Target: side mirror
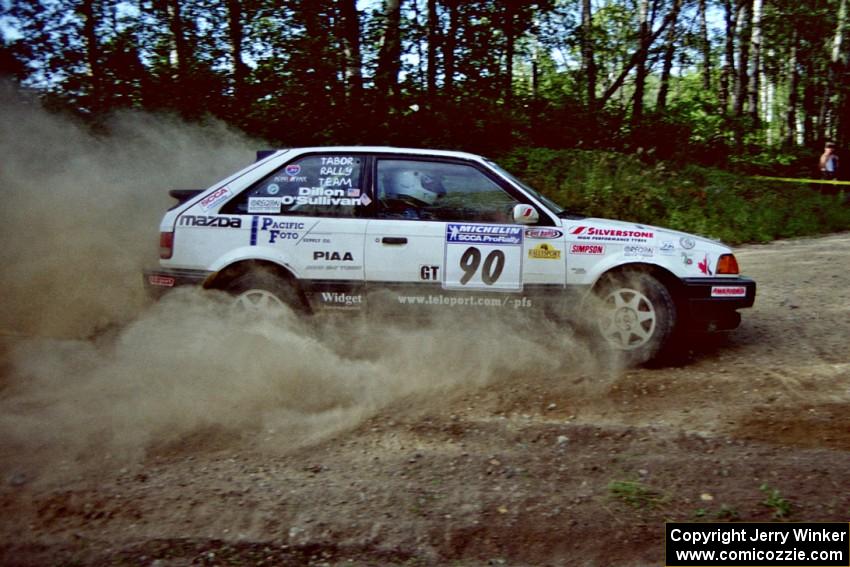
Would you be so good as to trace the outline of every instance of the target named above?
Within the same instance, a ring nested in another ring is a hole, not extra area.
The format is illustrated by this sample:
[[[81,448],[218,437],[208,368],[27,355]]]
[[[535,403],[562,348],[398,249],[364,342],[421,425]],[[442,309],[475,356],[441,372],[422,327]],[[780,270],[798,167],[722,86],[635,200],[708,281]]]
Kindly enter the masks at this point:
[[[539,215],[536,209],[530,205],[522,204],[516,204],[513,209],[513,221],[515,224],[528,225],[536,224],[539,219]]]

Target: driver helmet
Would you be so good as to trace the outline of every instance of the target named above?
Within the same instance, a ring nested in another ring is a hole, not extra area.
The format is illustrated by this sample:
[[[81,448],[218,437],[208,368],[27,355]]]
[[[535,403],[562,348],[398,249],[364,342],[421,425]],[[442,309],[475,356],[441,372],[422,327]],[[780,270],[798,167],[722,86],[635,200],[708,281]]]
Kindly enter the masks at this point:
[[[429,205],[433,204],[438,197],[445,194],[445,190],[439,180],[435,177],[428,174],[413,170],[401,170],[396,172],[392,175],[390,187],[387,195],[391,197],[411,199]]]

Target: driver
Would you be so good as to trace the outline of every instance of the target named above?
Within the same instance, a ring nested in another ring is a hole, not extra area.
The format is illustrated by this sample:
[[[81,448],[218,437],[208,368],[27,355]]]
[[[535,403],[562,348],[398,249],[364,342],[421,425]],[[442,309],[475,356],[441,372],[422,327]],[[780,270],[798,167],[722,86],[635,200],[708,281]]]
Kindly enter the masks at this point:
[[[391,174],[386,192],[387,204],[391,211],[400,214],[405,218],[422,219],[423,215],[428,216],[423,210],[435,204],[438,199],[445,195],[446,191],[439,179],[429,174],[414,170],[399,170]]]

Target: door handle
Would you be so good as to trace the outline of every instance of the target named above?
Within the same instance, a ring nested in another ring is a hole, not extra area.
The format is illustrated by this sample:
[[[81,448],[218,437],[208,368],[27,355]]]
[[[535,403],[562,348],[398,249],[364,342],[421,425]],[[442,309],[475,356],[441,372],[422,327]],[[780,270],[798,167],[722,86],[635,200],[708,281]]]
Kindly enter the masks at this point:
[[[406,244],[409,240],[405,237],[383,237],[381,243],[391,245],[399,245]]]

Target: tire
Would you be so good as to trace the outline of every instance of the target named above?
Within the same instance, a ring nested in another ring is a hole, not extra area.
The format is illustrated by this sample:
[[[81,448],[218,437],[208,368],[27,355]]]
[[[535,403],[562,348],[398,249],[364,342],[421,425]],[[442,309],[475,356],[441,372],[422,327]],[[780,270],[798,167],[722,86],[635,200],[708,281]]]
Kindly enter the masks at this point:
[[[677,319],[676,305],[668,288],[652,275],[644,272],[630,271],[606,276],[594,288],[595,302],[590,312],[597,340],[607,352],[616,355],[629,367],[663,359],[672,348]]]
[[[307,312],[306,305],[292,280],[284,277],[270,270],[260,268],[251,270],[236,277],[225,286],[225,291],[233,296],[232,309],[253,315],[267,317],[276,317],[285,316],[293,311],[298,314]]]

